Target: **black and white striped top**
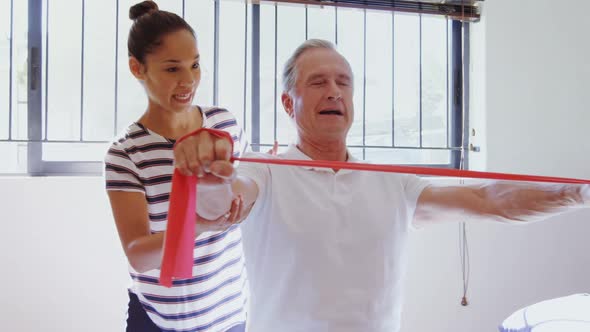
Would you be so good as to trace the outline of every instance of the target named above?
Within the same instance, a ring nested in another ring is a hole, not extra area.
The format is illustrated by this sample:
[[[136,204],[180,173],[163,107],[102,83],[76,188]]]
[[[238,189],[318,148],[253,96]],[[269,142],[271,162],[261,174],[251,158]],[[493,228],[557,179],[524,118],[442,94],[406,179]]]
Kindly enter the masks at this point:
[[[247,278],[243,257],[241,231],[237,225],[221,233],[205,233],[195,239],[194,254],[193,279],[174,280],[173,287],[169,288],[158,285],[160,270],[156,269],[140,274],[129,265],[132,282],[131,291],[137,295],[150,318],[164,331],[224,331],[235,325],[245,322],[248,291]],[[139,192],[144,194],[148,205],[150,229],[152,233],[166,231],[169,200],[173,170],[173,149],[174,141],[161,136],[138,123],[134,123],[129,126],[124,134],[111,145],[105,158],[105,171],[106,189],[110,191],[120,191]],[[247,144],[242,130],[231,113],[222,108],[200,108],[203,115],[203,127],[228,131],[234,140],[234,156],[238,156],[245,151]]]

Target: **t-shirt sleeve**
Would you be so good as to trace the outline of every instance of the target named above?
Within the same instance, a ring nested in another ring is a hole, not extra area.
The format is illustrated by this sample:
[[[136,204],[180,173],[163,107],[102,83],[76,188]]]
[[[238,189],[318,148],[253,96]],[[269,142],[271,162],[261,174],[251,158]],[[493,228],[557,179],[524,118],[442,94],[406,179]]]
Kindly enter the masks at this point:
[[[234,154],[235,156],[235,151],[239,151],[239,156],[243,155],[247,152],[251,152],[250,146],[246,134],[242,128],[239,128],[238,136],[238,140],[234,142]]]
[[[245,162],[241,162],[237,168],[238,175],[246,177],[254,181],[258,188],[258,197],[249,215],[256,215],[270,195],[271,179],[269,166],[266,164]],[[262,158],[267,159],[272,157],[271,155],[267,154],[251,152],[246,152],[243,157],[250,158]]]
[[[404,175],[404,186],[406,199],[408,211],[408,215],[410,219],[410,225],[411,229],[419,229],[413,223],[414,216],[418,200],[421,194],[425,188],[429,186],[429,182],[427,180],[416,175]]]
[[[138,169],[135,163],[131,159],[126,151],[119,145],[113,144],[109,149],[104,159],[104,176],[107,191],[117,191],[138,192],[145,193],[145,189],[140,179]]]
[[[233,148],[233,157],[238,157],[243,156],[245,152],[249,150],[249,145],[246,134],[236,119],[236,125],[231,127],[227,131],[231,134],[234,145]]]
[[[207,115],[210,128],[228,132],[231,136],[234,144],[233,149],[233,157],[239,157],[245,153],[249,148],[249,145],[246,134],[232,112],[224,108],[212,107],[204,111],[206,116]]]

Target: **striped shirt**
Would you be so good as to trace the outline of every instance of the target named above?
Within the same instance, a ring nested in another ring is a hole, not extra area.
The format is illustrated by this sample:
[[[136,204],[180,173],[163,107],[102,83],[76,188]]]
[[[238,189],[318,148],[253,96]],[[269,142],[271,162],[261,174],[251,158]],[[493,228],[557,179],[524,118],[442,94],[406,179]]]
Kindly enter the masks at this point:
[[[233,326],[245,322],[248,287],[243,255],[241,231],[238,226],[234,226],[223,232],[201,234],[195,240],[194,255],[193,278],[174,280],[173,287],[168,288],[158,285],[160,270],[156,269],[141,274],[128,265],[132,281],[131,291],[136,294],[151,319],[164,331],[225,331]],[[151,233],[166,231],[173,165],[173,149],[174,141],[161,136],[138,123],[133,123],[127,129],[124,135],[112,144],[105,158],[105,170],[106,190],[112,191],[144,192],[148,208]],[[228,131],[234,140],[234,156],[239,156],[245,149],[247,145],[242,131],[233,115],[225,109],[217,108],[200,109],[203,115],[203,127]]]

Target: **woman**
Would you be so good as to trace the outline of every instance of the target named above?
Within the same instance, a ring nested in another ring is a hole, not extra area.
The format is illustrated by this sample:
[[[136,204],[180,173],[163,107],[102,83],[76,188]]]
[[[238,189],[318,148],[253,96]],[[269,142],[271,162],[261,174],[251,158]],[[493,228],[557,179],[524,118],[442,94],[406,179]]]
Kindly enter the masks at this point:
[[[128,35],[129,67],[131,72],[144,87],[148,98],[147,109],[137,122],[132,123],[121,138],[112,144],[105,158],[106,186],[119,236],[128,261],[132,284],[129,290],[129,301],[127,331],[227,331],[236,332],[245,330],[247,291],[247,279],[244,266],[240,228],[236,225],[241,213],[241,198],[234,199],[226,214],[214,221],[208,221],[199,217],[196,225],[197,237],[195,241],[193,279],[175,280],[172,288],[160,287],[158,280],[166,227],[173,166],[173,147],[176,140],[186,134],[203,127],[228,131],[233,136],[235,155],[243,151],[246,145],[241,130],[232,114],[222,108],[193,106],[192,102],[200,80],[199,54],[194,30],[179,15],[159,10],[154,1],[145,1],[130,7],[130,17],[134,22]]]

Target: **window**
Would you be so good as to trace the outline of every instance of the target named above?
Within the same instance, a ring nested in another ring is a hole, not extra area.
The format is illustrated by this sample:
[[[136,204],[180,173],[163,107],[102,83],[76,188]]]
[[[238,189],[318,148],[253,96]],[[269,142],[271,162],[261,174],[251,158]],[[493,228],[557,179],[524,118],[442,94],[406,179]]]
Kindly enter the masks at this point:
[[[197,92],[196,103],[200,105],[219,105],[233,112],[247,132],[253,149],[265,149],[276,141],[285,146],[295,137],[294,127],[283,110],[280,99],[282,66],[294,49],[307,38],[322,38],[334,42],[352,65],[355,81],[355,120],[349,135],[349,147],[356,157],[380,163],[434,165],[450,167],[458,167],[463,124],[461,76],[462,23],[439,16],[324,6],[308,6],[263,2],[259,4],[237,1],[193,1],[171,0],[158,2],[160,8],[180,14],[195,28],[202,57],[202,80]],[[129,28],[128,9],[138,0],[119,0],[115,2],[54,0],[22,1],[0,0],[0,154],[9,158],[0,164],[0,173],[59,174],[101,174],[103,156],[112,138],[142,114],[148,102],[141,87],[128,71],[126,39]]]
[[[27,171],[27,101],[27,27],[28,23],[27,14],[28,9],[26,1],[0,0],[0,157],[0,173],[9,174],[15,174],[22,173]]]

